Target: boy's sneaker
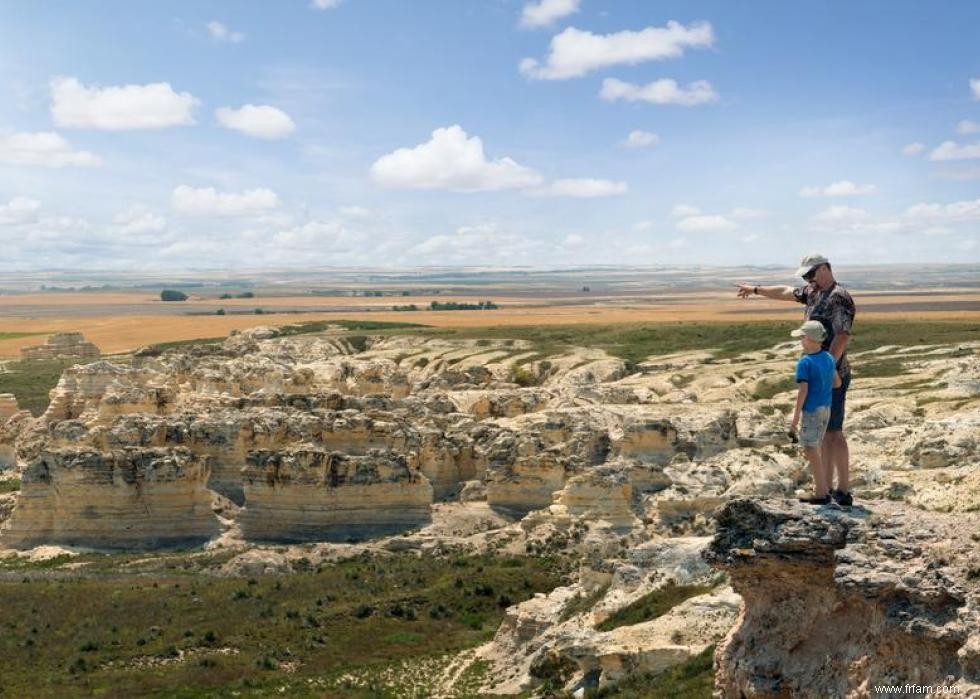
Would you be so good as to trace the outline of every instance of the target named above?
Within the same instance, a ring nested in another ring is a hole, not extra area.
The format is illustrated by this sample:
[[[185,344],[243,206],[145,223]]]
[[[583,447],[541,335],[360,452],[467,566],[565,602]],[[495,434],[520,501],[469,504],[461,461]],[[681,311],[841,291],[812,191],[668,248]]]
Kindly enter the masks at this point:
[[[843,507],[850,507],[853,503],[853,497],[849,491],[831,490],[830,494],[836,504]]]
[[[828,493],[828,495],[821,497],[812,496],[800,497],[798,498],[799,502],[804,503],[818,505],[829,505],[831,501],[831,497]]]

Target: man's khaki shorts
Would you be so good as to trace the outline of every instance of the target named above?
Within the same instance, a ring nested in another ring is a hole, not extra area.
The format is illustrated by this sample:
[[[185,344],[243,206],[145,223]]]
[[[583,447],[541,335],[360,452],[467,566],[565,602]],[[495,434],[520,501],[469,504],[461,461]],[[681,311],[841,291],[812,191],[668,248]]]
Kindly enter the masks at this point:
[[[800,444],[804,447],[819,447],[822,442],[828,426],[830,415],[830,406],[825,406],[812,411],[802,411],[800,438]]]

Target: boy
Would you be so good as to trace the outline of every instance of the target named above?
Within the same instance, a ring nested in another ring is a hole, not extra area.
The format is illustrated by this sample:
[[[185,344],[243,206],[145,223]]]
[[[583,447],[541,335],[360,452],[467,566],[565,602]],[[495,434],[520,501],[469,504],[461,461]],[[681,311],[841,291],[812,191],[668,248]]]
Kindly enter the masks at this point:
[[[818,320],[808,320],[790,335],[800,338],[804,354],[797,364],[796,378],[799,388],[790,431],[795,434],[802,418],[802,428],[799,434],[800,443],[808,460],[814,480],[814,495],[798,498],[802,502],[819,505],[830,504],[829,485],[827,481],[827,474],[822,464],[821,445],[829,422],[832,390],[840,385],[840,379],[836,371],[836,362],[830,353],[821,348],[827,331]]]

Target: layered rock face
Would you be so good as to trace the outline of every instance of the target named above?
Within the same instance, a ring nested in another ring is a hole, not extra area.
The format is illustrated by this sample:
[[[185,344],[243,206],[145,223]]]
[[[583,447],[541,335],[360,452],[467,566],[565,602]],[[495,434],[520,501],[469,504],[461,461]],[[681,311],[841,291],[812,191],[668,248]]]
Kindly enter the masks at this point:
[[[81,333],[70,332],[68,333],[57,333],[48,337],[44,345],[40,345],[21,349],[22,360],[38,360],[67,358],[94,359],[100,356],[100,350],[93,343],[86,341]]]
[[[65,371],[42,418],[16,413],[0,424],[0,459],[19,470],[48,452],[76,448],[106,455],[128,450],[185,450],[208,465],[205,487],[243,507],[248,531],[264,540],[317,538],[302,522],[321,522],[329,538],[361,535],[342,531],[339,512],[359,498],[393,508],[392,520],[412,529],[425,521],[416,511],[420,501],[484,500],[498,517],[519,518],[532,513],[529,537],[547,531],[563,537],[584,522],[611,542],[617,530],[657,536],[704,535],[714,531],[710,511],[735,496],[788,496],[808,479],[801,459],[788,442],[779,398],[755,403],[747,397],[774,374],[789,373],[796,348],[790,345],[708,364],[704,352],[651,359],[627,376],[622,362],[596,350],[573,350],[542,362],[527,343],[411,337],[280,336],[276,329],[259,328],[229,337],[223,344],[139,352],[130,360],[79,365]],[[968,511],[975,505],[977,397],[980,365],[969,347],[941,353],[931,350],[915,366],[931,384],[928,406],[919,408],[897,388],[852,389],[851,416],[860,429],[852,438],[857,494],[907,498],[924,507]],[[266,454],[277,453],[315,482],[316,460],[385,463],[403,475],[395,479],[378,471],[376,483],[359,482],[354,490],[277,482],[274,488],[257,475],[269,463]],[[945,483],[961,483],[955,499],[943,501]],[[351,515],[369,532],[369,517],[352,505]],[[520,387],[511,382],[519,375],[541,385]],[[957,402],[952,414],[939,397]]]
[[[295,448],[285,452],[263,450],[250,452],[244,474],[246,508],[241,513],[241,527],[247,539],[261,541],[342,541],[374,537],[420,527],[431,521],[432,487],[426,478],[403,457],[375,450],[359,457],[313,448]]]
[[[216,535],[218,527],[211,509],[211,496],[206,487],[208,468],[206,460],[184,449],[130,449],[102,452],[86,449],[62,449],[44,452],[29,465],[22,478],[22,487],[14,509],[2,530],[2,540],[7,546],[23,548],[45,544],[88,546],[99,548],[136,549],[199,545]]]
[[[885,685],[954,686],[964,697],[980,691],[980,518],[975,514],[911,513],[905,506],[877,502],[872,509],[814,508],[786,501],[733,500],[718,514],[718,531],[704,555],[709,562],[730,575],[733,587],[744,599],[744,609],[735,628],[716,652],[716,694],[723,697],[847,696],[861,697],[885,694]]]

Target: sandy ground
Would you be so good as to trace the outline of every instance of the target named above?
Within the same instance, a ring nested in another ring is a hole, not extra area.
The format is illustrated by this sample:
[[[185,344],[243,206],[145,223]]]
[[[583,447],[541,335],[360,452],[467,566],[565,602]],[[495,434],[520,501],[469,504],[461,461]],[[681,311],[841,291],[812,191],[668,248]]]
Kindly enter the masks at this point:
[[[503,307],[492,311],[439,311],[396,312],[389,310],[394,302],[427,305],[429,300],[473,301],[482,297],[464,295],[373,299],[338,297],[284,297],[220,301],[221,306],[266,307],[345,306],[332,312],[229,315],[224,316],[156,315],[126,312],[136,299],[153,301],[148,294],[38,294],[0,297],[0,333],[42,333],[29,337],[0,340],[0,357],[17,357],[21,348],[42,343],[45,333],[79,331],[106,353],[124,352],[152,343],[223,336],[235,329],[318,320],[363,320],[409,322],[439,327],[523,326],[540,325],[771,320],[790,320],[799,316],[800,306],[756,298],[741,301],[728,291],[709,294],[702,292],[688,294],[673,292],[663,299],[647,297],[642,301],[630,299],[571,298],[544,304],[513,296],[493,299]],[[947,291],[928,293],[885,294],[869,292],[856,298],[861,319],[891,319],[980,320],[980,291],[953,293]],[[14,298],[22,308],[30,298],[50,309],[53,301],[63,305],[63,312],[39,317],[14,317],[4,313],[4,304],[11,305]],[[353,301],[375,305],[379,310],[345,310]],[[183,310],[205,305],[214,308],[218,301],[181,303]]]

